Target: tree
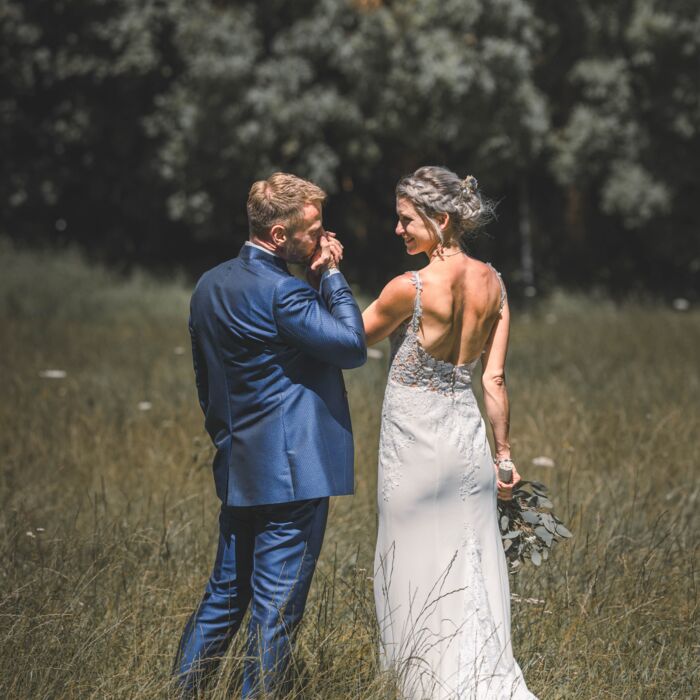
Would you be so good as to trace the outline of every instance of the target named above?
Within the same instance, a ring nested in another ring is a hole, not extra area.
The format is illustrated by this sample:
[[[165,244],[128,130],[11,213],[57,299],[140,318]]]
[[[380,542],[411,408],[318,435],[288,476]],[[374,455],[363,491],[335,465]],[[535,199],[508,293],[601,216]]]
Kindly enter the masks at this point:
[[[199,8],[181,23],[175,40],[180,54],[188,57],[188,65],[148,124],[165,139],[161,154],[161,172],[176,188],[168,203],[171,216],[185,221],[203,237],[225,237],[244,230],[242,199],[251,180],[282,168],[312,179],[338,195],[336,211],[364,211],[365,219],[351,229],[359,255],[370,255],[365,244],[368,228],[392,230],[393,188],[399,176],[425,162],[441,162],[465,174],[475,172],[493,189],[522,178],[541,151],[548,125],[546,102],[532,81],[532,54],[539,44],[527,2],[501,2],[415,0],[408,3],[350,3],[344,0],[320,0],[287,7],[283,22],[275,22],[274,3],[239,3],[235,6]],[[387,254],[372,240],[375,271],[386,277]]]
[[[662,6],[652,0],[549,2],[542,0],[269,0],[255,1],[115,0],[0,0],[0,83],[2,228],[16,237],[75,241],[119,260],[167,264],[185,259],[194,270],[234,252],[246,236],[245,200],[251,181],[285,169],[316,181],[331,193],[326,220],[346,238],[347,270],[367,286],[376,287],[407,264],[392,242],[395,183],[399,177],[423,164],[444,164],[462,175],[476,174],[485,193],[501,200],[495,240],[484,242],[510,280],[527,287],[557,283],[669,289],[688,294],[700,271],[694,193],[698,185],[700,97],[694,86],[700,65],[700,8],[683,0],[670,0]]]
[[[24,2],[0,0],[0,79],[2,87],[2,176],[0,180],[0,196],[7,206],[2,207],[2,228],[16,236],[39,240],[51,229],[56,237],[77,240],[91,246],[98,237],[101,246],[121,255],[144,255],[158,248],[157,223],[162,217],[158,180],[152,167],[156,144],[146,134],[140,121],[167,86],[174,69],[168,44],[169,22],[156,2],[67,0]]]
[[[583,40],[558,88],[575,96],[562,110],[562,125],[553,133],[550,166],[556,181],[569,192],[570,230],[585,231],[574,250],[602,248],[613,253],[595,269],[589,251],[588,273],[614,284],[615,277],[628,287],[631,275],[643,273],[660,286],[671,267],[679,276],[679,290],[691,281],[693,258],[689,245],[697,235],[697,216],[692,210],[692,191],[697,180],[695,163],[700,155],[700,96],[695,86],[700,69],[700,12],[695,4],[678,1],[666,2],[662,8],[650,0],[610,4],[593,0],[579,3],[578,22],[560,26],[560,33],[570,36],[575,30]]]

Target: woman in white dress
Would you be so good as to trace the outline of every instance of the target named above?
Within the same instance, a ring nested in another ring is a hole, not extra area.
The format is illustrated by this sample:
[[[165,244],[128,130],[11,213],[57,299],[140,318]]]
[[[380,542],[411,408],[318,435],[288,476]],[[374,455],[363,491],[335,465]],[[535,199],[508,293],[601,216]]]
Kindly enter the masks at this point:
[[[496,463],[510,462],[509,409],[504,372],[509,330],[509,311],[504,284],[494,268],[462,253],[460,238],[480,224],[486,212],[473,177],[462,179],[445,168],[425,166],[397,184],[397,235],[402,238],[410,255],[426,254],[430,261],[424,269],[394,278],[363,314],[368,345],[391,336],[392,358],[382,412],[378,488],[379,522],[374,584],[383,665],[397,673],[402,697],[413,700],[523,700],[535,698],[527,687],[510,645],[510,602],[508,572],[498,526],[497,497],[508,499],[520,478],[515,468],[513,484],[497,481]],[[485,408],[494,433],[496,462],[491,453],[484,424],[472,388],[472,373],[481,359]]]

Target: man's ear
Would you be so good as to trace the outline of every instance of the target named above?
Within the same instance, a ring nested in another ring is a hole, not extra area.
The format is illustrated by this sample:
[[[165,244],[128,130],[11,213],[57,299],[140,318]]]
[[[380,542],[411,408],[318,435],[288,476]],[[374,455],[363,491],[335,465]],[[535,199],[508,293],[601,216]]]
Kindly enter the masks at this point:
[[[276,224],[271,227],[269,234],[270,240],[279,248],[283,247],[287,239],[287,231],[286,227],[281,224]]]

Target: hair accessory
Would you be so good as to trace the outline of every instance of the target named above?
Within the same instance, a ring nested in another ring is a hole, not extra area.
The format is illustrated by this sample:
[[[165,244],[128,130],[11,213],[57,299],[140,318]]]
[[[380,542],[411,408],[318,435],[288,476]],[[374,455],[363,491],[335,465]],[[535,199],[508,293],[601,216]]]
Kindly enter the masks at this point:
[[[477,191],[478,186],[478,182],[476,178],[471,175],[467,175],[462,181],[462,187],[463,191],[469,191],[473,193]]]

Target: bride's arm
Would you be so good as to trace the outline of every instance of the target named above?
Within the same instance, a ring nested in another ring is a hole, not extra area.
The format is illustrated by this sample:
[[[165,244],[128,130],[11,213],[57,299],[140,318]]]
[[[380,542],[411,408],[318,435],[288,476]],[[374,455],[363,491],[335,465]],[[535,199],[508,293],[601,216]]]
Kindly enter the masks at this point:
[[[378,343],[389,335],[403,321],[412,315],[416,291],[410,278],[407,274],[396,277],[385,286],[378,298],[369,305],[362,314],[367,344],[368,346]]]
[[[506,385],[506,379],[505,366],[509,334],[509,308],[506,302],[492,329],[482,357],[482,381],[485,409],[493,431],[495,447],[496,459],[510,458],[510,447],[509,438],[510,416],[509,403]]]
[[[495,447],[495,459],[510,459],[511,451],[509,439],[510,417],[510,410],[506,382],[505,364],[508,346],[510,318],[507,300],[493,327],[485,348],[482,358],[482,383],[485,409],[493,432]],[[513,484],[505,485],[499,481],[499,497],[510,497],[509,491],[521,479],[515,470]]]

